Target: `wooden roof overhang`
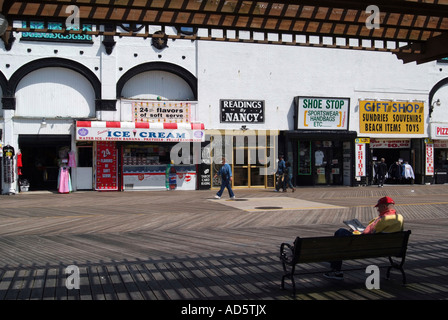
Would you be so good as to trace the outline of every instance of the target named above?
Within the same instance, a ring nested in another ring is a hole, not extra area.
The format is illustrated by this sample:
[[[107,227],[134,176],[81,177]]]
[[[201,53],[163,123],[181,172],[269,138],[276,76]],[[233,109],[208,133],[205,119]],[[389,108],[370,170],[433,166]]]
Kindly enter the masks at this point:
[[[31,31],[36,32],[86,33],[94,35],[179,38],[195,40],[206,40],[323,47],[391,52],[406,63],[411,62],[422,63],[448,57],[448,0],[337,0],[249,1],[227,0],[67,0],[38,0],[24,1],[0,0],[0,12],[7,20],[9,25],[6,33]],[[67,7],[75,4],[81,23],[89,23],[94,26],[90,31],[35,29],[17,27],[14,21],[42,21],[47,22],[66,21],[73,11],[66,12]],[[155,33],[153,26],[159,26],[163,30],[169,26],[177,27],[177,33]],[[179,27],[190,27],[198,30],[193,34],[184,34]],[[379,21],[373,19],[375,12],[379,12]],[[4,41],[8,41],[7,36],[3,35]],[[132,28],[122,28],[123,24]],[[375,27],[374,22],[380,23]]]

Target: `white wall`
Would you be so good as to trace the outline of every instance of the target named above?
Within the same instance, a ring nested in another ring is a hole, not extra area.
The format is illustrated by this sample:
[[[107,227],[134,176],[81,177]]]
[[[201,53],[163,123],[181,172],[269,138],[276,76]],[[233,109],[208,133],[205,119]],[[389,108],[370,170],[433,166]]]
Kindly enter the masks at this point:
[[[95,93],[90,83],[80,73],[64,68],[43,68],[32,72],[26,76],[19,82],[16,92],[16,110],[15,115],[19,117],[69,117],[76,118],[91,117],[95,116]]]
[[[350,130],[358,131],[358,98],[366,98],[416,100],[427,101],[429,92],[433,85],[428,76],[430,70],[435,67],[433,63],[418,65],[414,63],[404,64],[393,55],[389,53],[320,48],[291,47],[287,46],[210,42],[203,41],[198,44],[199,107],[201,111],[201,120],[206,123],[208,128],[239,128],[242,124],[232,124],[220,123],[218,105],[220,99],[260,99],[265,100],[266,123],[262,124],[248,124],[249,129],[271,129],[294,130],[293,116],[294,112],[293,97],[298,96],[341,97],[351,98]],[[425,104],[425,116],[429,110]]]

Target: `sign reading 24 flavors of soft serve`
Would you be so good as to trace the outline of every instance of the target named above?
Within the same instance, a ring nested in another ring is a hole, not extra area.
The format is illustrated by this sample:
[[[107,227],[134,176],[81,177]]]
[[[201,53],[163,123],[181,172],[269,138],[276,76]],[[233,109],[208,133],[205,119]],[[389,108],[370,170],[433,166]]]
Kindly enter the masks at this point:
[[[297,129],[340,130],[347,130],[348,126],[349,102],[349,98],[333,98],[311,97],[296,97],[295,102],[297,110]]]

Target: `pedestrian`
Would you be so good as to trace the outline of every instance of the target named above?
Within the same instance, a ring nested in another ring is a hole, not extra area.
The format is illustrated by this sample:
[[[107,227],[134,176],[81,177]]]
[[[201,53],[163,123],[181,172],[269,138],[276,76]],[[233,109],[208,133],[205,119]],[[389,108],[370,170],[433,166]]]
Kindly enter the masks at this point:
[[[285,187],[283,191],[286,192],[288,187],[292,189],[292,192],[296,191],[292,184],[292,178],[293,172],[292,174],[292,169],[291,165],[289,161],[287,161],[285,165],[286,168],[285,173],[284,175],[286,179],[285,183]]]
[[[388,172],[387,164],[385,163],[385,159],[383,158],[381,158],[381,160],[379,164],[377,165],[376,172],[378,179],[378,187],[383,187],[387,172]]]
[[[284,190],[282,191],[286,191],[285,178],[284,174],[285,172],[286,165],[282,154],[279,157],[277,175],[276,192],[278,192],[280,188],[280,187]]]
[[[229,189],[228,190],[230,199],[235,199],[235,196],[233,192],[231,187],[232,179],[232,171],[230,166],[226,161],[225,157],[223,157],[222,160],[222,166],[218,172],[219,173],[216,173],[214,177],[221,176],[221,187],[220,189],[215,196],[216,199],[220,199],[225,188]]]
[[[359,236],[364,234],[389,233],[403,231],[403,216],[397,213],[394,206],[396,202],[390,197],[386,196],[381,198],[380,198],[375,206],[379,214],[375,219],[371,220]],[[343,280],[342,265],[342,261],[334,261],[330,263],[331,269],[332,270],[324,274],[324,277],[334,279]],[[357,236],[356,231],[339,228],[334,235],[335,237],[348,236]]]

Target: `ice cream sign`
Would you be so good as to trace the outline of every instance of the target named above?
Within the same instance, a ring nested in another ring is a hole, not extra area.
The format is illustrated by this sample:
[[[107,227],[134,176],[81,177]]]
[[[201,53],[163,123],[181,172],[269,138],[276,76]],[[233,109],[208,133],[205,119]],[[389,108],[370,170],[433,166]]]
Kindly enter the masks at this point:
[[[105,141],[148,141],[152,142],[156,141],[163,142],[203,142],[205,139],[203,124],[151,124],[147,123],[143,124],[131,122],[112,122],[78,121],[76,131],[76,140]]]
[[[324,130],[347,130],[348,126],[349,104],[349,98],[333,98],[311,97],[295,97],[296,115],[296,128],[299,129]]]

